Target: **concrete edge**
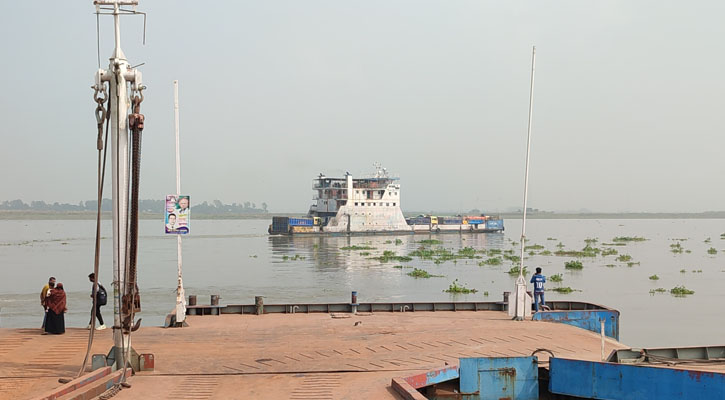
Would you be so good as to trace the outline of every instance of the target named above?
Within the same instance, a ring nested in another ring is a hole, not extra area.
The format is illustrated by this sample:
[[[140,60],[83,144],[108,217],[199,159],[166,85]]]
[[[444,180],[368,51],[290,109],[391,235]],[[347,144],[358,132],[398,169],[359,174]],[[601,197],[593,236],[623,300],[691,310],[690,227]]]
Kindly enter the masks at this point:
[[[406,400],[427,400],[425,396],[420,393],[403,378],[393,378],[391,384],[392,388],[400,395]]]
[[[100,395],[112,388],[114,384],[118,384],[121,380],[123,374],[123,370],[117,370],[109,375],[90,384],[84,387],[58,398],[57,400],[91,400],[96,398]],[[126,376],[130,377],[133,373],[131,369],[127,367]]]
[[[46,392],[39,396],[31,398],[34,400],[53,400],[79,389],[111,374],[111,367],[105,367],[96,370],[74,379],[70,382],[59,387]]]

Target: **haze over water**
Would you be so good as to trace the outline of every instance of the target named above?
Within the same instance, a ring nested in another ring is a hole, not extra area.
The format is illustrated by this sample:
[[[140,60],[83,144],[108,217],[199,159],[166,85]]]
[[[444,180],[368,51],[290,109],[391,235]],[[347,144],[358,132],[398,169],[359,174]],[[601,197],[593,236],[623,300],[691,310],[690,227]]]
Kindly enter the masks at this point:
[[[184,278],[187,294],[198,294],[200,304],[209,304],[208,294],[221,294],[221,304],[251,304],[255,295],[264,295],[266,303],[347,302],[353,289],[358,291],[360,301],[501,301],[503,291],[512,291],[515,278],[505,273],[513,265],[509,260],[498,266],[478,266],[483,259],[450,261],[440,264],[414,257],[413,262],[382,262],[370,258],[389,250],[405,256],[419,247],[427,235],[355,237],[270,237],[266,232],[269,220],[194,220],[191,234],[183,240]],[[621,311],[621,342],[633,346],[720,345],[725,334],[725,320],[721,316],[722,283],[725,276],[725,242],[719,235],[725,231],[721,220],[612,220],[586,220],[544,219],[527,223],[528,244],[539,244],[553,252],[560,241],[566,249],[582,250],[585,238],[599,238],[598,248],[616,236],[641,236],[649,240],[615,247],[622,254],[629,254],[638,265],[631,266],[615,260],[615,256],[583,258],[584,270],[573,272],[564,269],[564,262],[574,258],[534,255],[525,261],[530,270],[541,265],[546,276],[562,273],[564,280],[561,285],[582,291],[569,294],[546,293],[547,299],[578,300],[606,305]],[[39,327],[43,316],[37,295],[50,274],[62,281],[69,295],[68,326],[85,326],[88,319],[90,285],[86,276],[92,270],[94,220],[1,220],[0,225],[0,265],[4,265],[4,275],[0,282],[0,327]],[[144,325],[160,325],[175,303],[176,269],[176,240],[162,234],[163,226],[159,221],[141,220],[140,225],[139,284],[141,292]],[[507,220],[505,234],[452,234],[431,236],[444,242],[430,247],[445,247],[455,252],[460,248],[520,250],[510,242],[519,242],[521,220]],[[104,221],[101,275],[101,282],[110,290],[111,272],[110,221]],[[649,290],[660,287],[670,289],[681,284],[696,292],[681,299],[667,294],[650,295]],[[466,295],[453,295],[443,292],[454,279],[480,292]],[[412,268],[393,268],[399,264],[423,269],[441,278],[417,279],[406,275]],[[368,254],[340,248],[352,245],[367,245],[376,248]],[[692,253],[672,254],[670,245],[678,242]],[[103,308],[105,320],[112,321],[111,305]],[[714,256],[706,252],[711,246],[719,251]],[[661,279],[653,281],[647,278],[655,274]],[[546,288],[559,286],[549,281]]]

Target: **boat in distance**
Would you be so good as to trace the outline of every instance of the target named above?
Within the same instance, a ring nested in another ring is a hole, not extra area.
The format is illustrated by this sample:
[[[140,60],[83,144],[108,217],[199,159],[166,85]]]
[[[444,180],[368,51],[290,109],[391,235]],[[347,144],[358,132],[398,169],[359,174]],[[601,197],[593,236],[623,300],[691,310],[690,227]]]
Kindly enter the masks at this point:
[[[313,189],[316,193],[313,198],[314,202],[311,206],[306,217],[294,217],[274,216],[268,230],[269,234],[290,235],[363,235],[433,233],[485,233],[500,232],[504,230],[504,224],[501,218],[482,214],[473,216],[440,216],[422,215],[405,219],[400,204],[400,187],[399,178],[390,176],[385,168],[375,163],[376,172],[370,176],[355,178],[348,172],[341,178],[333,178],[320,174],[313,182]]]

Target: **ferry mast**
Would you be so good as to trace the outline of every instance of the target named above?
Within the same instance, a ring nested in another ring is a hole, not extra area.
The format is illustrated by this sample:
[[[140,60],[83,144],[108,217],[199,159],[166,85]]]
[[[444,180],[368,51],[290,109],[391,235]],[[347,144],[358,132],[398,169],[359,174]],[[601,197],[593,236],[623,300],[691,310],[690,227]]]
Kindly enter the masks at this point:
[[[131,184],[136,194],[138,189],[138,164],[140,140],[140,129],[143,129],[143,117],[139,112],[140,104],[143,98],[142,74],[139,70],[130,66],[121,48],[120,15],[126,13],[134,14],[137,12],[121,9],[122,6],[137,6],[139,0],[95,0],[96,12],[113,15],[114,21],[115,45],[107,70],[99,68],[95,75],[94,91],[106,94],[106,82],[109,88],[110,134],[112,169],[112,209],[114,318],[113,331],[114,346],[108,356],[114,360],[114,369],[119,369],[128,364],[131,351],[131,333],[133,322],[133,317],[138,299],[135,264],[137,231],[137,197],[133,203],[129,195]],[[134,141],[134,150],[131,154],[129,145],[130,139]],[[129,166],[134,161],[132,178]],[[129,216],[129,205],[135,215]],[[128,110],[133,104],[133,109],[130,115]]]

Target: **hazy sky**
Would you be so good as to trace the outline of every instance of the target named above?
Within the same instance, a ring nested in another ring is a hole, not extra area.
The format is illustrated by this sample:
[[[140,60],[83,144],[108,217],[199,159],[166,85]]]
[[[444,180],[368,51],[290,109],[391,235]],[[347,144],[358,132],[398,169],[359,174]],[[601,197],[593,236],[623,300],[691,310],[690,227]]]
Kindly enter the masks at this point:
[[[724,3],[720,1],[514,1],[223,1],[207,2],[142,0],[139,9],[148,12],[147,43],[142,47],[142,17],[124,17],[122,47],[132,65],[140,64],[148,88],[142,112],[147,116],[142,155],[142,198],[158,198],[175,191],[172,80],[180,80],[182,190],[196,201],[219,199],[225,202],[267,202],[271,211],[306,211],[312,199],[311,179],[321,172],[331,175],[370,173],[375,160],[401,176],[403,210],[500,209],[521,205],[528,105],[531,45],[538,46],[529,206],[550,210],[649,211],[724,210],[725,139],[721,118],[725,106]],[[88,1],[5,2],[0,18],[2,64],[0,106],[0,200],[16,199],[76,202],[95,198],[96,166],[94,105],[90,87],[97,64],[94,6]],[[101,61],[106,66],[113,40],[112,17],[101,17]]]

